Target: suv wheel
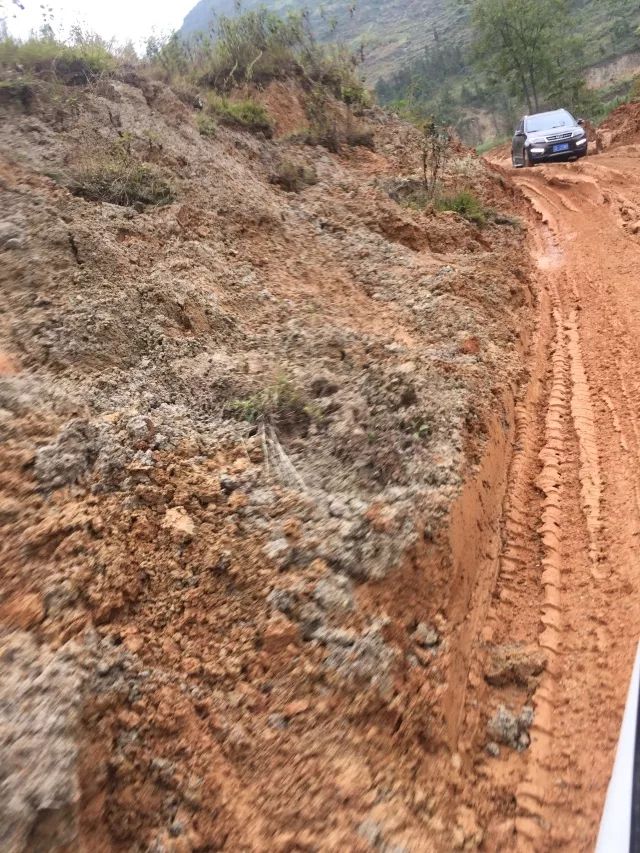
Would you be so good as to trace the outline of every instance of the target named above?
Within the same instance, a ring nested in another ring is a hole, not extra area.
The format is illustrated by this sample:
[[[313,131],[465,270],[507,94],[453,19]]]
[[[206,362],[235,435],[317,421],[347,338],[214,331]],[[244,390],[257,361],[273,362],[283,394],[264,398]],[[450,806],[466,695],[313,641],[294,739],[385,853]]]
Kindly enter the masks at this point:
[[[525,167],[533,167],[534,165],[533,161],[531,159],[529,151],[526,147],[525,147],[523,156],[524,164]]]

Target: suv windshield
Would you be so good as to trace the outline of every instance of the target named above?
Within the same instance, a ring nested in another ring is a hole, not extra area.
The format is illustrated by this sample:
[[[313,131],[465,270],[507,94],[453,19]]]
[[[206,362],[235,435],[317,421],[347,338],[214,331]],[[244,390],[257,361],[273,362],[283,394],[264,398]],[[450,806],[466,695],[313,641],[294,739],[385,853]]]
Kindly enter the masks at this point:
[[[560,110],[552,112],[534,115],[527,118],[525,128],[528,133],[532,132],[545,131],[561,127],[570,127],[575,125],[575,119],[565,110]]]

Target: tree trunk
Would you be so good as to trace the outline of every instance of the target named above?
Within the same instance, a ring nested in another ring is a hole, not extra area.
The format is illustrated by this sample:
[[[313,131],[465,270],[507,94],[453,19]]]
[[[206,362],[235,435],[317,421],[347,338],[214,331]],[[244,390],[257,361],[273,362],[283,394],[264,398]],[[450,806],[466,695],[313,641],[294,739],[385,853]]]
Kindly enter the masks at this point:
[[[536,112],[540,111],[539,110],[539,99],[536,86],[534,73],[534,69],[529,69],[529,78]]]

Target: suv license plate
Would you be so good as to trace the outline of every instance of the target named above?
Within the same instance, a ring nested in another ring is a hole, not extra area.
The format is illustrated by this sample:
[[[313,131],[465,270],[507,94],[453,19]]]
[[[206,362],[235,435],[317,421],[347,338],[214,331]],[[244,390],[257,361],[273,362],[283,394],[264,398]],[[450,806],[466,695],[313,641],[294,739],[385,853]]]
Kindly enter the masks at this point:
[[[563,143],[559,144],[555,144],[553,147],[553,153],[570,150],[569,149],[569,144],[567,143]]]

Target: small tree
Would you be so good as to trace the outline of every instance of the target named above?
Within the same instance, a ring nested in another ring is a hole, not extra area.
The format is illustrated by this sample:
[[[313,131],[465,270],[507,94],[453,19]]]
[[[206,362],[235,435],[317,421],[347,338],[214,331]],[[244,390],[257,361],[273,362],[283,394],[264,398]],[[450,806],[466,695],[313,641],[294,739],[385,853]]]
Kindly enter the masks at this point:
[[[433,118],[429,118],[422,124],[421,149],[422,172],[424,188],[427,198],[432,199],[436,191],[438,179],[446,164],[451,142],[451,135],[447,127],[437,124]]]
[[[478,64],[490,75],[495,75],[506,84],[513,94],[518,94],[525,102],[530,113],[539,111],[543,102],[552,90],[557,90],[561,75],[564,80],[575,76],[582,46],[570,31],[571,21],[566,0],[477,0],[472,17],[475,39],[475,53]],[[573,60],[573,68],[566,67]]]

